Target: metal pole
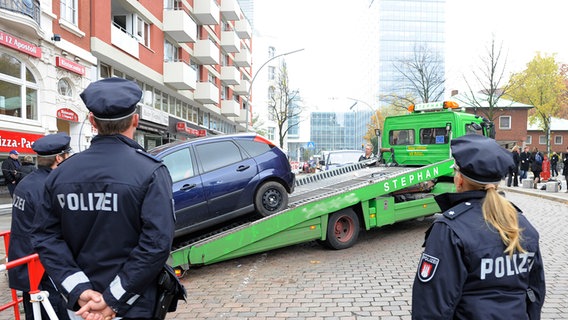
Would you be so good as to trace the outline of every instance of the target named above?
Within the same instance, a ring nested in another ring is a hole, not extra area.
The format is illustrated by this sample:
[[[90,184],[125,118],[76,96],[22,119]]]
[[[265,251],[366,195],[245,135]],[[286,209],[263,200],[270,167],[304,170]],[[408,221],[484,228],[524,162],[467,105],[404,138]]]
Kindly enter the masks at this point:
[[[303,48],[281,54],[275,56],[269,59],[262,64],[257,70],[252,78],[249,90],[247,99],[246,116],[245,118],[246,122],[246,132],[248,132],[249,122],[249,113],[251,96],[252,92],[253,84],[257,76],[262,68],[271,61],[277,58],[291,54],[302,51],[305,49]]]

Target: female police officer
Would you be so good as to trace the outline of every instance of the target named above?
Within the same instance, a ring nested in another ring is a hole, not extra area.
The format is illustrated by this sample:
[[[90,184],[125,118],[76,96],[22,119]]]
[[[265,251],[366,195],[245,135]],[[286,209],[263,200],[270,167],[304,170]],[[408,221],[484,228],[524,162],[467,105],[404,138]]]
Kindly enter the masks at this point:
[[[493,140],[479,135],[467,135],[451,141],[452,154],[455,160],[455,171],[454,182],[457,192],[439,195],[435,198],[444,214],[436,220],[426,234],[425,248],[420,260],[413,287],[412,319],[540,319],[540,313],[545,295],[544,271],[539,246],[539,234],[519,210],[496,191],[498,184],[514,164],[511,155]]]

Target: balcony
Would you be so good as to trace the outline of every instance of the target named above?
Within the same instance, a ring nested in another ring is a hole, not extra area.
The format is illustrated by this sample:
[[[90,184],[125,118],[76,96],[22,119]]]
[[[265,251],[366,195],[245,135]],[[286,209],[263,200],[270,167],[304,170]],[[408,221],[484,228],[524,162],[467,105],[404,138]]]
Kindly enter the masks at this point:
[[[238,4],[237,0],[222,0],[221,2],[221,6],[220,11],[223,18],[229,21],[234,21],[239,19],[240,8]]]
[[[247,114],[247,110],[245,109],[240,109],[240,111],[237,119],[236,117],[235,120],[238,123],[246,123]]]
[[[111,44],[120,49],[126,53],[136,58],[139,58],[139,43],[137,39],[132,35],[128,33],[123,29],[111,22]]]
[[[219,49],[214,42],[208,39],[202,40],[197,40],[194,46],[193,58],[201,65],[214,65],[219,64],[219,57],[220,53]]]
[[[249,22],[244,17],[243,19],[235,22],[235,30],[238,36],[242,39],[250,39],[252,35],[252,29]]]
[[[240,106],[238,102],[233,100],[222,100],[221,103],[221,114],[228,117],[235,117],[240,116]]]
[[[233,64],[239,67],[250,67],[251,65],[251,54],[249,50],[245,48],[242,48],[240,52],[236,53],[235,54]]]
[[[4,9],[12,12],[21,14],[27,16],[33,20],[40,26],[40,12],[41,14],[40,2],[36,0],[32,1],[0,1],[0,9]]]
[[[233,66],[222,66],[221,69],[221,73],[220,78],[223,84],[228,85],[238,85],[240,82],[240,74],[239,69]]]
[[[235,53],[240,51],[240,42],[241,40],[234,31],[222,31],[221,36],[221,48],[230,53]]]
[[[195,42],[197,38],[197,25],[185,11],[181,10],[176,10],[164,9],[163,27],[163,31],[173,38],[176,42],[182,43]]]
[[[244,96],[248,96],[249,94],[250,88],[251,86],[249,81],[244,79],[242,80],[241,80],[240,84],[234,86],[233,88],[233,92],[239,95]]]
[[[215,25],[219,23],[220,10],[215,0],[195,0],[192,14],[199,25]]]
[[[197,82],[196,89],[194,93],[194,100],[200,103],[205,104],[210,104],[219,105],[219,89],[213,84],[209,82]]]
[[[196,88],[197,76],[197,72],[190,65],[185,62],[181,61],[168,61],[164,63],[164,83],[178,90],[187,90]]]

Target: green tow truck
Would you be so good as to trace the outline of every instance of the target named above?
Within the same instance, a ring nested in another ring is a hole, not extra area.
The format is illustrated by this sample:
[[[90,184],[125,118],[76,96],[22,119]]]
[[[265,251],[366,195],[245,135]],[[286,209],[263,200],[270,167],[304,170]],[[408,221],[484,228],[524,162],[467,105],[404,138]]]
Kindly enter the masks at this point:
[[[484,118],[460,111],[456,102],[447,102],[420,104],[409,107],[410,114],[385,118],[379,157],[375,160],[370,160],[324,172],[317,173],[298,180],[287,209],[265,218],[249,222],[205,236],[200,239],[173,249],[168,262],[171,266],[182,269],[198,265],[205,265],[247,255],[314,240],[332,249],[344,249],[354,245],[360,232],[406,220],[429,216],[440,211],[432,196],[453,190],[453,161],[450,157],[449,141],[454,137],[472,133],[494,137],[493,123]]]

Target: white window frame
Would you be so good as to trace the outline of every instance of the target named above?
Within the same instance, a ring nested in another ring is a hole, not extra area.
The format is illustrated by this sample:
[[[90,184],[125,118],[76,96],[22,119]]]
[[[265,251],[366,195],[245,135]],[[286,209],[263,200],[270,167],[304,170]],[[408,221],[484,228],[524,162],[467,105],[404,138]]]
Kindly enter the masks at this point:
[[[563,136],[561,135],[557,135],[555,136],[554,137],[554,144],[557,145],[563,145]]]
[[[275,80],[275,71],[276,71],[274,66],[268,66],[268,80]]]
[[[175,62],[179,61],[179,53],[180,47],[177,46],[173,43],[165,39],[164,44],[164,61],[169,62]]]
[[[499,119],[499,129],[504,130],[510,130],[511,128],[511,116],[500,116]],[[502,121],[504,120],[508,120],[508,125],[503,125]]]
[[[528,145],[532,144],[532,136],[528,135],[526,140],[526,144],[530,144]]]
[[[78,0],[61,0],[60,3],[60,19],[62,19],[74,25],[74,26],[78,26]]]
[[[539,145],[546,145],[546,135],[539,135]]]
[[[268,127],[267,130],[267,136],[268,140],[273,141],[274,141],[275,137],[275,127]]]

